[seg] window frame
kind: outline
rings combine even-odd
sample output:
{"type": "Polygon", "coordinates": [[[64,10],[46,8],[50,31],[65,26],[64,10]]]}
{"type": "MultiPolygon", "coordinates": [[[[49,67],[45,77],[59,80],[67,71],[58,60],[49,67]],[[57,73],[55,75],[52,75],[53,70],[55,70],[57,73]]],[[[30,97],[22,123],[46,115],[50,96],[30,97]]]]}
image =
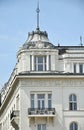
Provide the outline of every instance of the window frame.
{"type": "Polygon", "coordinates": [[[37,105],[38,109],[44,109],[45,107],[45,94],[37,94],[37,105]]]}
{"type": "Polygon", "coordinates": [[[50,108],[51,110],[52,106],[52,94],[49,94],[48,95],[48,108],[50,108]],[[51,96],[50,98],[49,95],[51,96]]]}
{"type": "Polygon", "coordinates": [[[37,124],[37,130],[46,130],[46,124],[37,124]],[[45,126],[45,129],[42,128],[45,126]],[[39,127],[40,127],[40,128],[39,129],[39,127]]]}
{"type": "Polygon", "coordinates": [[[76,94],[70,94],[69,97],[69,110],[74,111],[78,110],[77,109],[77,98],[76,94]]]}
{"type": "Polygon", "coordinates": [[[46,56],[44,55],[38,56],[40,55],[36,55],[35,57],[34,55],[34,70],[37,71],[46,71],[47,65],[46,56]],[[41,59],[40,60],[40,58],[41,58],[41,59]],[[42,60],[42,61],[41,62],[41,60],[42,60]],[[43,68],[40,68],[41,67],[43,68]]]}
{"type": "Polygon", "coordinates": [[[71,122],[70,124],[70,128],[68,129],[73,130],[78,130],[78,123],[74,121],[75,122],[71,122]]]}
{"type": "Polygon", "coordinates": [[[77,72],[77,64],[75,62],[73,66],[74,70],[75,75],[77,72]]]}
{"type": "Polygon", "coordinates": [[[82,74],[83,72],[83,64],[81,62],[79,65],[79,73],[82,74]]]}
{"type": "Polygon", "coordinates": [[[34,109],[35,107],[35,95],[34,94],[30,94],[30,98],[31,102],[30,100],[31,104],[31,109],[34,109]],[[32,97],[33,95],[33,99],[32,97]]]}

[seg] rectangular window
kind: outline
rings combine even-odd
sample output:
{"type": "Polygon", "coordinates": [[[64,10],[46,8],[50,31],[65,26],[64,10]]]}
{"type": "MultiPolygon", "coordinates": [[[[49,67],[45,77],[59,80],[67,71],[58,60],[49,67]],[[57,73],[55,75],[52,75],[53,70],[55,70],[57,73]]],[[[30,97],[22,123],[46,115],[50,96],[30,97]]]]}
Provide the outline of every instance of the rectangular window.
{"type": "Polygon", "coordinates": [[[34,60],[35,70],[38,71],[45,71],[46,69],[46,56],[35,56],[34,60]]]}
{"type": "Polygon", "coordinates": [[[34,94],[31,94],[31,108],[34,108],[34,94]]]}
{"type": "Polygon", "coordinates": [[[38,101],[38,109],[44,109],[45,107],[45,94],[39,94],[37,95],[38,101]]]}
{"type": "Polygon", "coordinates": [[[69,106],[69,110],[77,110],[77,103],[70,103],[69,106]]]}
{"type": "Polygon", "coordinates": [[[69,110],[77,110],[77,99],[76,95],[72,94],[71,94],[69,98],[69,110]]]}
{"type": "Polygon", "coordinates": [[[46,130],[46,124],[38,124],[37,126],[37,130],[46,130]]]}
{"type": "Polygon", "coordinates": [[[83,64],[79,64],[79,73],[81,73],[82,75],[83,71],[83,64]]]}
{"type": "Polygon", "coordinates": [[[50,94],[48,94],[48,108],[52,108],[52,95],[50,94]]]}
{"type": "Polygon", "coordinates": [[[74,64],[74,73],[76,73],[76,64],[74,64]]]}

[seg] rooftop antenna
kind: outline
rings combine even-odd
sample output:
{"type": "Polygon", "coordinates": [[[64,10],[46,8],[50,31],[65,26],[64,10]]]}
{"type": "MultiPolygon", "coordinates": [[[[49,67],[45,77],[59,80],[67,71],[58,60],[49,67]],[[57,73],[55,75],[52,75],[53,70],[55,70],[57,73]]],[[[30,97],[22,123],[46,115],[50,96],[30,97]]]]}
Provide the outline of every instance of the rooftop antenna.
{"type": "Polygon", "coordinates": [[[39,15],[40,11],[39,6],[39,0],[38,0],[36,12],[37,12],[37,30],[39,30],[39,15]]]}
{"type": "Polygon", "coordinates": [[[82,36],[80,36],[80,46],[83,46],[82,40],[82,36]]]}

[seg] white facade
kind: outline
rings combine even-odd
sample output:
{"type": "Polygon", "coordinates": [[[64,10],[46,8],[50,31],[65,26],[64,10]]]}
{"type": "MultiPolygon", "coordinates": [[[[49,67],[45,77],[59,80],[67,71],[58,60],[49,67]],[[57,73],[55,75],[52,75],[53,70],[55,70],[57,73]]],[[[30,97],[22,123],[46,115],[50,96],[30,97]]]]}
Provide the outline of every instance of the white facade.
{"type": "Polygon", "coordinates": [[[4,86],[1,91],[1,96],[0,119],[0,130],[52,130],[84,130],[84,100],[83,102],[84,94],[84,47],[82,46],[56,46],[49,42],[48,36],[46,32],[42,32],[38,27],[36,30],[29,34],[28,38],[24,45],[20,49],[18,52],[17,57],[17,63],[11,75],[9,80],[4,86]]]}

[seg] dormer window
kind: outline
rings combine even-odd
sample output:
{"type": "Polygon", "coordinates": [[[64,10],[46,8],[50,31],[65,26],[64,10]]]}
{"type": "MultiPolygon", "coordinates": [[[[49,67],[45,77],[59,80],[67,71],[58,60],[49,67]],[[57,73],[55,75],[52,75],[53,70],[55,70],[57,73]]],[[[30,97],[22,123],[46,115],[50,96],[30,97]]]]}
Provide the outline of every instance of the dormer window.
{"type": "Polygon", "coordinates": [[[84,67],[83,69],[84,64],[82,63],[74,63],[73,66],[73,71],[75,74],[78,73],[82,74],[83,72],[84,67]]]}
{"type": "Polygon", "coordinates": [[[47,71],[51,70],[51,56],[49,55],[31,55],[30,58],[30,67],[31,71],[47,71]]]}
{"type": "Polygon", "coordinates": [[[35,56],[34,63],[36,72],[37,71],[45,71],[46,69],[46,56],[35,56]]]}
{"type": "Polygon", "coordinates": [[[83,71],[83,64],[79,64],[79,71],[82,75],[83,71]]]}

